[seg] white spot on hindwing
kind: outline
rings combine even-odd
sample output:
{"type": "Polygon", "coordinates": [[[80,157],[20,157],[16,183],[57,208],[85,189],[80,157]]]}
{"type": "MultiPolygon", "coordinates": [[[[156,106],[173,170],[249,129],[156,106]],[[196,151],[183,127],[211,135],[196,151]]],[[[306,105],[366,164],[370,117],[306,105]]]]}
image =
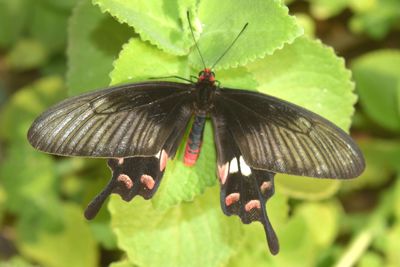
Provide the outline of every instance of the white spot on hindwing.
{"type": "Polygon", "coordinates": [[[239,160],[240,164],[240,168],[242,175],[247,176],[251,175],[251,168],[247,165],[242,156],[240,156],[239,160]]]}
{"type": "Polygon", "coordinates": [[[237,158],[234,157],[230,162],[229,167],[229,174],[235,173],[238,172],[238,165],[237,158]]]}

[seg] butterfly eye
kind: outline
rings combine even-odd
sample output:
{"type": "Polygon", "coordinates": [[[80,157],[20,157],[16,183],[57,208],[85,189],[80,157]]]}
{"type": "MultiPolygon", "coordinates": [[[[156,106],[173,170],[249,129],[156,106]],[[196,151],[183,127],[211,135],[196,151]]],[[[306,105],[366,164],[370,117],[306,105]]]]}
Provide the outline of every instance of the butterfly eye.
{"type": "Polygon", "coordinates": [[[199,76],[200,76],[204,75],[204,71],[200,71],[198,75],[199,76]]]}

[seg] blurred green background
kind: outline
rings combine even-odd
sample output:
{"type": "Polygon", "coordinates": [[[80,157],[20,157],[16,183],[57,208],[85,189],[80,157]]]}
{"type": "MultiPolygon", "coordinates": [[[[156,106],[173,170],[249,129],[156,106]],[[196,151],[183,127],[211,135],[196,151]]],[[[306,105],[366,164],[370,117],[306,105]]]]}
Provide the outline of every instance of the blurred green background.
{"type": "MultiPolygon", "coordinates": [[[[213,145],[208,127],[200,166],[193,170],[182,169],[178,161],[169,163],[172,170],[164,179],[158,197],[151,203],[138,198],[127,204],[115,196],[94,221],[87,222],[83,216],[84,207],[107,182],[110,175],[104,160],[55,157],[36,151],[27,143],[26,132],[35,117],[55,102],[75,94],[127,80],[143,80],[147,77],[178,74],[184,76],[197,73],[196,60],[187,55],[192,42],[184,22],[173,24],[188,10],[201,9],[200,18],[205,21],[227,16],[240,17],[251,11],[251,7],[229,13],[228,9],[247,2],[221,1],[226,9],[213,8],[214,13],[206,11],[213,1],[157,1],[89,0],[0,0],[0,266],[110,266],[114,267],[147,266],[316,266],[400,267],[400,0],[332,0],[284,1],[296,19],[291,21],[280,1],[255,1],[269,4],[280,21],[254,14],[256,20],[266,19],[264,27],[272,29],[281,25],[291,25],[292,29],[272,34],[263,51],[264,63],[246,63],[249,56],[240,43],[221,65],[226,69],[216,73],[221,82],[274,94],[303,105],[329,118],[345,129],[352,123],[350,133],[363,150],[367,164],[366,170],[360,178],[345,182],[278,176],[276,193],[267,209],[281,243],[281,252],[276,256],[269,255],[260,224],[242,226],[236,217],[225,218],[219,206],[219,189],[216,184],[213,145]],[[276,78],[281,71],[288,76],[286,84],[298,88],[302,94],[283,91],[264,80],[276,78]],[[345,59],[345,66],[351,70],[357,97],[354,114],[351,107],[356,98],[351,93],[353,86],[341,60],[314,39],[332,47],[337,55],[345,59]],[[284,70],[287,62],[298,62],[292,69],[284,70]],[[325,73],[321,82],[313,79],[318,72],[325,73]],[[282,44],[287,43],[283,49],[272,41],[280,39],[282,44]],[[333,90],[331,95],[323,96],[324,89],[333,90]],[[339,79],[336,86],[330,77],[339,79]],[[307,83],[315,86],[307,91],[307,83]],[[159,25],[152,20],[164,22],[159,25]]],[[[221,48],[206,49],[205,57],[220,53],[221,48]]],[[[221,44],[233,38],[225,36],[221,26],[221,44]]]]}

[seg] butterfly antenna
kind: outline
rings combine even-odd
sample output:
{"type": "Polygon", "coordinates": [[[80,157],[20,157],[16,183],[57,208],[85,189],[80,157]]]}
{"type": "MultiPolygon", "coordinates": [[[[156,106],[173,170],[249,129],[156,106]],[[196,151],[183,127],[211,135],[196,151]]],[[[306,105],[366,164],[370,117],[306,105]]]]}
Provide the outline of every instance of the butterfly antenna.
{"type": "Polygon", "coordinates": [[[229,46],[224,52],[215,62],[212,66],[211,69],[213,69],[216,65],[227,53],[232,47],[241,35],[244,32],[248,25],[248,23],[246,23],[243,27],[242,29],[236,37],[229,46]]]}
{"type": "Polygon", "coordinates": [[[200,57],[204,67],[205,70],[206,67],[205,62],[201,53],[199,47],[195,38],[191,23],[189,11],[187,11],[187,18],[190,28],[190,29],[192,36],[194,42],[200,57]]]}

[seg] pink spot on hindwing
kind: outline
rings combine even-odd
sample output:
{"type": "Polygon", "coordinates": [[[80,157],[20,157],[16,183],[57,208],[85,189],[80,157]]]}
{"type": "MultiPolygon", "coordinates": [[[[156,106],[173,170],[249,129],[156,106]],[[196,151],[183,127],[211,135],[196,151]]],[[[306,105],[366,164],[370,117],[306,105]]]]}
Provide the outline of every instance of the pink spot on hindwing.
{"type": "Polygon", "coordinates": [[[153,178],[149,175],[143,174],[140,179],[141,183],[142,183],[150,190],[152,190],[154,188],[155,182],[153,178]]]}
{"type": "Polygon", "coordinates": [[[235,203],[239,200],[240,196],[240,194],[238,193],[233,193],[229,194],[225,199],[225,202],[226,206],[229,206],[235,203]]]}
{"type": "Polygon", "coordinates": [[[247,204],[246,202],[245,208],[246,212],[248,212],[255,208],[260,209],[261,207],[260,201],[258,200],[253,200],[249,201],[247,204]]]}
{"type": "Polygon", "coordinates": [[[163,171],[165,168],[167,163],[168,157],[168,156],[167,152],[163,149],[161,153],[160,162],[160,171],[163,171]]]}
{"type": "Polygon", "coordinates": [[[218,164],[218,174],[221,184],[225,184],[228,174],[229,168],[228,169],[229,162],[226,162],[224,165],[220,166],[218,164]]]}
{"type": "Polygon", "coordinates": [[[272,185],[273,184],[269,181],[266,181],[262,183],[260,187],[262,193],[264,193],[268,190],[271,189],[272,185]]]}
{"type": "Polygon", "coordinates": [[[124,174],[120,174],[117,178],[117,182],[118,181],[124,184],[127,189],[131,189],[133,186],[133,182],[128,175],[124,174]]]}

